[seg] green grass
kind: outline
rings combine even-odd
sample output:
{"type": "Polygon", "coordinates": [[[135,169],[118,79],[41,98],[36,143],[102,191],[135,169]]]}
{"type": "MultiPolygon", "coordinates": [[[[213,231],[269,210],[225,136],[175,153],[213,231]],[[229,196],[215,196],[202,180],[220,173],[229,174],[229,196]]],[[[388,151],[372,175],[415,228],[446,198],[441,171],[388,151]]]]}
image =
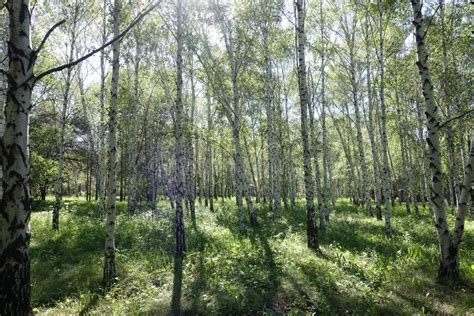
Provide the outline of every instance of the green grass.
{"type": "Polygon", "coordinates": [[[247,314],[280,315],[336,314],[399,314],[432,313],[467,314],[474,313],[474,222],[467,222],[461,257],[461,280],[455,284],[445,285],[436,282],[437,250],[434,227],[426,214],[417,219],[405,214],[403,207],[396,207],[393,212],[394,239],[384,238],[383,223],[368,217],[342,199],[333,211],[326,231],[321,234],[321,255],[307,249],[305,237],[305,213],[302,207],[282,211],[270,218],[263,207],[258,209],[260,224],[259,228],[249,229],[243,234],[239,232],[235,207],[228,204],[218,204],[215,214],[198,205],[196,230],[187,222],[187,254],[183,261],[173,259],[174,244],[173,215],[164,203],[157,219],[145,213],[131,218],[125,214],[125,203],[118,203],[117,237],[117,262],[119,281],[115,287],[104,295],[101,286],[104,229],[95,204],[75,199],[64,201],[68,206],[61,215],[59,232],[50,231],[51,211],[48,202],[42,204],[39,211],[33,213],[31,222],[32,234],[31,250],[32,266],[33,300],[35,311],[41,314],[140,314],[163,315],[179,309],[182,313],[203,315],[216,314],[226,315],[247,314]]]}

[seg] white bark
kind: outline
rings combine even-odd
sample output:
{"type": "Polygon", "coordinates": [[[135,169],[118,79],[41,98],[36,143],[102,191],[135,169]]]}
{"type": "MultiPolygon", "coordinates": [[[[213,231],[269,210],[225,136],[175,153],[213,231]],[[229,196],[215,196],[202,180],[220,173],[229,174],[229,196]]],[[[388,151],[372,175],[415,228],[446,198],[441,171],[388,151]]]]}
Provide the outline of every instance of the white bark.
{"type": "Polygon", "coordinates": [[[184,164],[183,147],[183,104],[182,100],[183,76],[183,59],[182,55],[183,47],[183,32],[182,28],[183,14],[183,5],[182,0],[176,0],[177,24],[176,38],[177,42],[176,65],[177,76],[176,83],[175,121],[175,156],[176,160],[175,175],[175,213],[176,211],[175,222],[176,250],[176,256],[183,256],[186,250],[183,209],[184,190],[183,171],[184,164]]]}
{"type": "MultiPolygon", "coordinates": [[[[132,122],[131,126],[129,164],[129,170],[128,175],[129,175],[127,207],[129,215],[134,215],[136,211],[136,188],[138,180],[138,173],[137,171],[139,155],[139,149],[137,144],[139,143],[137,136],[138,130],[138,124],[132,122]]],[[[141,42],[139,24],[134,31],[135,52],[133,74],[134,72],[133,83],[133,110],[140,106],[139,93],[139,77],[141,57],[141,42]]],[[[131,112],[129,117],[130,119],[136,114],[131,112]]]]}
{"type": "Polygon", "coordinates": [[[361,180],[361,190],[363,191],[364,199],[364,205],[366,212],[370,215],[372,214],[371,205],[370,194],[368,182],[368,167],[365,159],[365,155],[362,131],[362,124],[359,101],[359,89],[356,74],[356,30],[357,22],[355,14],[351,29],[345,37],[349,47],[349,67],[352,96],[352,98],[354,109],[358,148],[359,160],[359,166],[360,166],[362,175],[361,180]]]}
{"type": "Polygon", "coordinates": [[[31,109],[31,95],[33,87],[33,76],[34,56],[30,40],[30,25],[31,19],[28,0],[15,1],[11,0],[6,3],[9,14],[9,37],[8,62],[9,60],[7,99],[5,106],[5,127],[1,155],[3,174],[3,194],[0,206],[0,315],[26,315],[31,313],[31,301],[29,248],[30,232],[29,219],[31,211],[29,181],[29,163],[28,134],[29,116],[31,109]]]}
{"type": "Polygon", "coordinates": [[[429,154],[432,181],[431,186],[431,201],[433,205],[435,218],[435,225],[437,232],[440,254],[440,265],[438,273],[439,277],[456,278],[459,273],[459,248],[464,230],[465,213],[466,213],[470,187],[474,176],[474,135],[471,135],[471,143],[470,154],[464,172],[464,180],[462,186],[453,234],[450,234],[446,214],[446,207],[444,199],[443,176],[441,158],[439,133],[440,125],[437,105],[434,98],[433,89],[430,72],[428,65],[428,52],[424,42],[426,33],[423,24],[422,4],[420,0],[411,0],[413,10],[417,52],[417,64],[420,74],[425,106],[425,112],[427,119],[428,137],[427,141],[430,149],[429,154]]]}
{"type": "Polygon", "coordinates": [[[210,136],[213,130],[213,123],[212,106],[209,92],[207,94],[207,124],[208,142],[206,148],[206,167],[205,171],[206,177],[206,199],[208,199],[210,211],[214,212],[214,190],[213,157],[213,148],[210,140],[210,136]]]}
{"type": "Polygon", "coordinates": [[[267,131],[268,153],[268,171],[269,179],[268,183],[269,187],[269,208],[270,212],[277,211],[281,208],[280,196],[280,190],[278,178],[277,161],[276,147],[273,122],[274,120],[274,108],[272,100],[273,97],[272,77],[268,37],[268,29],[266,25],[262,28],[263,38],[264,60],[264,97],[267,119],[267,131]]]}
{"type": "MultiPolygon", "coordinates": [[[[373,118],[373,102],[372,91],[371,70],[370,53],[369,30],[369,18],[368,13],[366,13],[365,20],[365,26],[364,31],[366,55],[366,77],[368,104],[368,112],[366,116],[368,117],[367,128],[369,138],[371,147],[371,152],[373,164],[373,173],[372,171],[374,190],[374,194],[376,205],[376,213],[377,219],[382,220],[381,209],[381,199],[380,170],[380,166],[379,159],[377,151],[377,146],[375,140],[375,132],[373,118]]],[[[368,214],[372,215],[371,213],[368,214]]]]}
{"type": "Polygon", "coordinates": [[[380,105],[381,131],[382,155],[382,176],[384,197],[385,219],[385,233],[390,238],[393,234],[391,224],[390,185],[390,169],[388,153],[388,138],[386,128],[386,113],[384,85],[384,74],[385,70],[384,49],[383,26],[383,14],[384,12],[382,0],[378,0],[379,10],[379,29],[378,27],[379,35],[379,73],[380,77],[379,88],[380,105]]]}
{"type": "MultiPolygon", "coordinates": [[[[325,43],[324,32],[323,5],[323,1],[321,0],[320,5],[321,31],[321,39],[322,45],[320,59],[321,57],[321,121],[322,137],[323,169],[323,183],[322,190],[323,206],[321,210],[321,217],[324,217],[327,222],[329,219],[329,210],[328,203],[330,186],[329,171],[330,166],[328,161],[329,149],[326,124],[326,114],[327,106],[325,94],[325,88],[326,90],[325,81],[326,77],[325,66],[325,43]]],[[[321,221],[320,225],[323,229],[325,224],[321,221]]]]}
{"type": "MultiPolygon", "coordinates": [[[[107,160],[106,162],[107,156],[105,142],[107,134],[105,120],[105,110],[106,112],[105,104],[106,100],[105,83],[106,78],[105,65],[106,53],[104,49],[100,53],[100,108],[99,133],[98,154],[97,177],[97,184],[99,204],[99,214],[101,217],[105,214],[106,202],[106,190],[107,160]]],[[[107,0],[103,0],[103,11],[104,11],[102,23],[102,44],[106,43],[106,27],[107,23],[106,19],[107,5],[107,0]]]]}
{"type": "MultiPolygon", "coordinates": [[[[105,289],[111,287],[116,281],[115,242],[116,218],[116,140],[117,118],[118,88],[119,84],[120,50],[120,42],[115,42],[112,47],[112,69],[111,92],[109,111],[109,122],[108,145],[109,158],[108,163],[107,215],[106,226],[106,231],[104,255],[105,255],[104,262],[103,281],[105,289]]],[[[115,38],[119,33],[121,4],[121,0],[114,0],[113,15],[113,32],[115,38]]]]}
{"type": "Polygon", "coordinates": [[[304,175],[307,221],[307,244],[310,249],[319,250],[318,235],[318,230],[314,222],[315,209],[314,206],[314,188],[311,164],[310,147],[308,136],[307,118],[309,102],[308,97],[307,81],[305,55],[306,38],[305,29],[305,9],[304,0],[297,0],[295,3],[296,8],[295,12],[297,21],[296,26],[296,33],[298,77],[299,96],[300,100],[301,118],[301,131],[304,165],[304,175]]]}

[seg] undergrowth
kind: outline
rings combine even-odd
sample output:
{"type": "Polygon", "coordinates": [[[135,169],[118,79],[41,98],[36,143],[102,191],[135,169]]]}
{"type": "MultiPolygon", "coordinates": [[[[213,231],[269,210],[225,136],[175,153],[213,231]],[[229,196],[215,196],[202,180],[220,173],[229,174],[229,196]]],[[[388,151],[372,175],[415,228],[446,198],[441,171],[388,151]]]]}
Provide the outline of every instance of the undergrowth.
{"type": "Polygon", "coordinates": [[[474,313],[474,223],[467,221],[461,256],[461,280],[453,284],[441,284],[436,279],[438,259],[435,231],[430,217],[424,211],[419,219],[405,212],[403,206],[397,206],[393,211],[394,238],[388,240],[384,235],[382,222],[368,216],[344,200],[340,200],[331,212],[330,220],[325,231],[320,232],[321,253],[315,253],[307,249],[305,235],[305,211],[301,205],[296,208],[283,210],[270,217],[264,206],[257,209],[260,225],[240,233],[235,206],[232,202],[218,203],[214,214],[197,204],[197,224],[194,229],[188,219],[186,235],[188,248],[184,260],[174,260],[173,214],[165,202],[161,203],[158,216],[152,217],[148,211],[132,217],[125,214],[126,204],[119,202],[116,240],[117,252],[118,284],[105,294],[101,286],[103,257],[104,225],[97,212],[97,204],[74,199],[64,201],[65,206],[60,219],[60,231],[51,231],[51,203],[45,202],[37,205],[31,219],[32,237],[31,247],[33,304],[38,314],[140,314],[161,315],[173,313],[200,315],[219,314],[223,315],[246,314],[278,315],[337,314],[399,314],[430,313],[465,314],[474,313]]]}

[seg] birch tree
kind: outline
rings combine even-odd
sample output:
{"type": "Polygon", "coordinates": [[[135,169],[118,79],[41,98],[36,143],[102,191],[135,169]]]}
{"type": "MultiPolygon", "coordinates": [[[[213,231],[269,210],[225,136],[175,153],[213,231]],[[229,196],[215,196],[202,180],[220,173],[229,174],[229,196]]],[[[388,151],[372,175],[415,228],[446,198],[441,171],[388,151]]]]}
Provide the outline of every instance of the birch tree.
{"type": "Polygon", "coordinates": [[[176,96],[174,116],[175,114],[175,157],[176,161],[175,172],[175,190],[176,194],[175,199],[175,226],[176,248],[176,256],[183,256],[186,250],[183,211],[184,188],[183,173],[183,169],[184,165],[183,160],[183,115],[183,103],[182,99],[183,95],[182,91],[183,87],[183,24],[183,5],[182,0],[176,0],[176,7],[177,20],[176,37],[177,44],[176,59],[176,77],[176,96]]]}
{"type": "Polygon", "coordinates": [[[384,40],[383,15],[384,11],[383,2],[382,0],[378,0],[379,15],[378,20],[379,47],[378,48],[379,72],[379,81],[380,115],[380,127],[382,151],[382,170],[383,191],[385,218],[385,233],[388,237],[392,237],[393,234],[391,224],[390,183],[390,169],[388,147],[388,140],[386,122],[387,119],[385,99],[385,93],[384,86],[385,82],[384,78],[385,74],[384,40]]]}
{"type": "Polygon", "coordinates": [[[464,178],[458,206],[454,228],[451,234],[447,221],[445,199],[443,184],[443,173],[441,161],[441,152],[439,132],[440,128],[440,123],[438,113],[438,108],[434,96],[430,70],[428,63],[428,51],[425,42],[426,30],[423,24],[424,19],[423,17],[421,0],[411,0],[414,18],[412,22],[415,28],[415,33],[417,53],[418,58],[416,63],[418,67],[420,76],[424,100],[427,123],[428,135],[427,141],[429,148],[429,156],[431,175],[431,202],[434,209],[435,225],[437,232],[440,254],[440,263],[438,273],[439,278],[453,279],[458,277],[459,273],[459,251],[460,245],[464,231],[465,214],[467,210],[468,206],[469,193],[474,175],[474,135],[471,135],[471,139],[470,152],[464,172],[464,178]]]}
{"type": "Polygon", "coordinates": [[[31,211],[31,205],[29,182],[29,136],[28,123],[32,105],[31,98],[33,89],[36,83],[45,77],[52,74],[74,66],[85,60],[121,39],[137,23],[160,3],[155,3],[136,17],[131,24],[115,37],[103,45],[91,51],[69,63],[50,68],[37,74],[33,74],[36,61],[51,33],[66,22],[64,20],[57,22],[47,31],[36,49],[31,48],[31,16],[29,0],[14,1],[10,0],[5,3],[9,17],[9,43],[8,52],[9,68],[7,72],[1,71],[7,78],[8,84],[5,108],[5,129],[1,156],[3,172],[3,193],[0,210],[0,302],[0,313],[6,315],[31,314],[30,264],[28,247],[30,238],[29,218],[31,211]]]}
{"type": "MultiPolygon", "coordinates": [[[[116,249],[115,242],[116,220],[116,151],[117,108],[118,96],[120,62],[120,42],[115,42],[112,46],[112,72],[110,96],[108,131],[108,179],[107,202],[106,235],[105,239],[103,281],[105,289],[111,287],[116,281],[116,264],[115,255],[116,249]]],[[[121,8],[121,0],[114,0],[113,13],[113,33],[115,38],[119,35],[119,31],[121,8]]]]}
{"type": "Polygon", "coordinates": [[[306,39],[305,28],[305,18],[306,2],[303,0],[297,0],[295,3],[295,15],[296,23],[295,27],[298,80],[301,120],[301,131],[304,165],[304,181],[305,187],[306,209],[307,244],[310,249],[319,250],[318,231],[314,221],[315,212],[314,201],[314,188],[311,163],[310,147],[308,133],[308,124],[307,120],[309,103],[308,96],[307,80],[305,56],[306,39]]]}

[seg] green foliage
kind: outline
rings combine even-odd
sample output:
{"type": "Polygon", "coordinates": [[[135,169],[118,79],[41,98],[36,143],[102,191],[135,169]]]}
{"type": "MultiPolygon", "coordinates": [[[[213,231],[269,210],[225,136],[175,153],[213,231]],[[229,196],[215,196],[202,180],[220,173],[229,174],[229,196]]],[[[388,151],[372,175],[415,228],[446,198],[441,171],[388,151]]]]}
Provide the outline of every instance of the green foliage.
{"type": "Polygon", "coordinates": [[[45,158],[36,152],[32,152],[30,157],[31,179],[30,183],[31,187],[32,196],[37,199],[45,200],[48,190],[49,186],[53,183],[57,176],[58,168],[58,163],[51,159],[45,158]]]}
{"type": "Polygon", "coordinates": [[[401,205],[394,208],[393,224],[395,235],[393,239],[384,238],[383,223],[369,218],[345,201],[339,201],[326,231],[321,234],[322,254],[316,254],[306,248],[304,208],[288,209],[271,217],[265,208],[259,208],[260,227],[248,230],[242,235],[238,229],[235,206],[229,202],[217,204],[215,214],[201,207],[197,208],[198,221],[196,229],[187,228],[188,251],[181,265],[177,265],[173,271],[174,233],[172,229],[173,215],[163,202],[159,205],[159,215],[154,218],[148,213],[133,217],[127,216],[124,203],[118,203],[117,238],[117,258],[119,282],[111,291],[103,295],[101,288],[103,225],[97,214],[97,205],[78,200],[65,200],[65,212],[61,218],[61,232],[50,231],[50,215],[46,212],[34,213],[32,217],[32,250],[33,303],[37,312],[48,314],[96,313],[103,314],[145,314],[162,315],[170,312],[173,293],[177,294],[175,284],[181,284],[181,312],[187,314],[257,314],[272,315],[285,313],[290,315],[319,314],[396,314],[437,313],[460,314],[473,312],[472,292],[474,252],[474,227],[471,222],[466,223],[466,233],[461,255],[461,273],[464,280],[450,287],[434,282],[438,262],[434,227],[425,211],[420,218],[408,216],[401,205]]]}

